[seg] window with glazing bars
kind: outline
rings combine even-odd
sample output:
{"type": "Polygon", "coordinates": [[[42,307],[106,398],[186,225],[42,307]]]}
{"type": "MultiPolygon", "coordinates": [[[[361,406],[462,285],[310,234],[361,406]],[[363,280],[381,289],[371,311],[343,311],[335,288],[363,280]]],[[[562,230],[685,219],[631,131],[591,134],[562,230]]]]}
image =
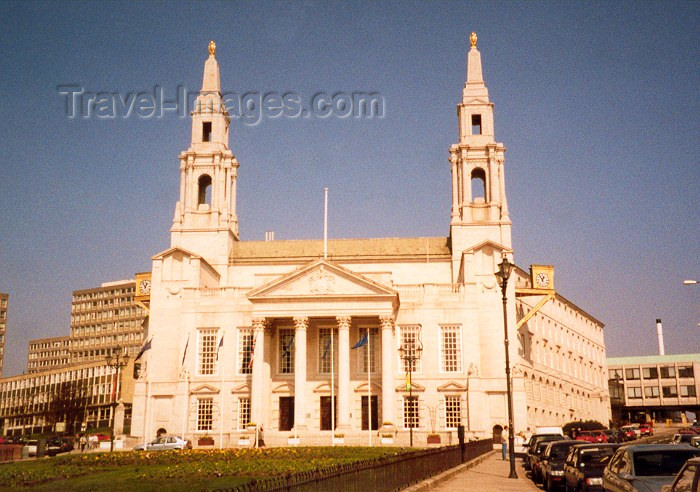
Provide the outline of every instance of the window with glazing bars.
{"type": "MultiPolygon", "coordinates": [[[[379,329],[377,328],[369,328],[369,364],[370,372],[373,373],[377,371],[376,366],[378,349],[379,335],[378,337],[379,329]]],[[[368,373],[368,351],[367,344],[357,349],[361,353],[359,354],[360,366],[360,372],[364,373],[368,373]]],[[[359,338],[361,339],[367,332],[367,328],[359,328],[359,338]]]]}
{"type": "Polygon", "coordinates": [[[250,398],[238,398],[238,429],[240,430],[245,429],[251,418],[251,413],[250,398]]]}
{"type": "Polygon", "coordinates": [[[461,401],[459,396],[445,396],[445,427],[452,429],[457,428],[461,423],[461,401]]]}
{"type": "Polygon", "coordinates": [[[198,332],[198,375],[212,375],[216,373],[216,354],[218,329],[200,329],[198,332]]]}
{"type": "MultiPolygon", "coordinates": [[[[401,347],[407,348],[410,350],[411,348],[415,349],[419,345],[420,339],[420,325],[408,325],[406,326],[400,326],[401,347]]],[[[421,372],[422,368],[422,364],[420,359],[411,361],[407,359],[401,359],[401,371],[405,373],[408,372],[421,372]]]]}
{"type": "Polygon", "coordinates": [[[239,328],[238,333],[238,374],[252,374],[252,360],[254,344],[253,343],[253,330],[250,328],[239,328]]]}
{"type": "Polygon", "coordinates": [[[461,326],[457,325],[445,325],[440,327],[441,333],[441,368],[442,372],[461,372],[461,326]]]}
{"type": "Polygon", "coordinates": [[[404,427],[406,429],[415,428],[419,427],[418,396],[405,396],[403,401],[404,427]]]}
{"type": "Polygon", "coordinates": [[[333,357],[335,366],[337,372],[337,353],[338,333],[336,329],[326,328],[320,328],[319,331],[318,356],[319,364],[319,373],[331,373],[331,363],[333,357]]]}
{"type": "Polygon", "coordinates": [[[197,431],[208,431],[212,430],[213,426],[213,400],[209,398],[204,399],[198,399],[197,414],[197,431]]]}
{"type": "Polygon", "coordinates": [[[279,329],[278,334],[279,368],[279,372],[283,374],[294,374],[294,369],[295,358],[294,353],[294,329],[279,329]]]}

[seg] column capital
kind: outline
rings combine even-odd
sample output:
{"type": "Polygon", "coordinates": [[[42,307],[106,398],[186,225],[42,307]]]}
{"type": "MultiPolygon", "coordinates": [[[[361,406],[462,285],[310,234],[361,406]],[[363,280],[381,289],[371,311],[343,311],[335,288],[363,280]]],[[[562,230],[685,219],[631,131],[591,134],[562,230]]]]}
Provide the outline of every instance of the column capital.
{"type": "Polygon", "coordinates": [[[380,314],[379,319],[381,325],[381,329],[384,330],[390,329],[393,330],[394,326],[394,317],[391,315],[381,315],[380,314]]]}
{"type": "Polygon", "coordinates": [[[307,330],[309,325],[309,318],[305,316],[298,316],[293,318],[294,324],[295,324],[295,328],[297,331],[302,330],[307,330]]]}
{"type": "Polygon", "coordinates": [[[264,331],[268,324],[268,322],[266,318],[254,318],[250,321],[252,322],[253,330],[256,331],[264,331]]]}
{"type": "Polygon", "coordinates": [[[337,316],[336,319],[339,331],[340,330],[349,330],[350,328],[351,321],[351,317],[349,316],[337,316]]]}

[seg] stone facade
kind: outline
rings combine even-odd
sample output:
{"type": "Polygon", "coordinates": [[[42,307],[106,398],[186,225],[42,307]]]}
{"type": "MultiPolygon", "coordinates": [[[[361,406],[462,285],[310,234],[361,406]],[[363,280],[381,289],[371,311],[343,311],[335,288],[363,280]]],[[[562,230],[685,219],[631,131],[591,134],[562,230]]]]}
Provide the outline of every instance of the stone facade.
{"type": "MultiPolygon", "coordinates": [[[[503,304],[495,273],[504,256],[512,260],[511,229],[505,190],[505,146],[495,141],[493,108],[482,75],[481,58],[474,39],[467,61],[467,79],[458,108],[459,142],[451,147],[452,197],[449,237],[353,239],[322,240],[240,241],[236,208],[236,189],[239,164],[229,146],[230,117],[221,100],[218,63],[213,48],[205,64],[203,84],[192,119],[192,137],[189,149],[180,154],[180,198],[175,207],[170,249],[153,256],[148,339],[153,340],[135,385],[132,435],[147,438],[160,431],[182,434],[187,438],[208,435],[220,446],[235,445],[253,424],[264,428],[267,444],[285,444],[293,438],[304,444],[328,444],[340,433],[346,444],[378,443],[380,436],[405,445],[413,428],[417,443],[424,445],[428,434],[440,434],[443,443],[456,441],[456,426],[464,424],[469,437],[488,437],[507,423],[503,304]],[[415,356],[420,348],[420,360],[402,360],[400,349],[415,356]]],[[[508,285],[506,307],[514,388],[514,426],[517,432],[541,423],[558,424],[573,414],[606,416],[607,388],[604,380],[584,372],[604,348],[601,324],[562,297],[540,314],[566,328],[567,340],[585,340],[585,345],[565,345],[577,363],[560,366],[521,345],[542,339],[539,321],[532,318],[524,330],[517,325],[528,302],[516,296],[516,283],[524,285],[527,275],[519,270],[508,285]],[[560,405],[536,400],[526,383],[533,374],[568,380],[558,391],[579,390],[580,401],[560,405]],[[591,344],[597,351],[579,364],[579,352],[591,344]]]]}
{"type": "Polygon", "coordinates": [[[6,339],[6,328],[7,318],[9,299],[9,294],[4,293],[0,293],[0,377],[2,377],[3,366],[4,358],[4,351],[6,339]]]}

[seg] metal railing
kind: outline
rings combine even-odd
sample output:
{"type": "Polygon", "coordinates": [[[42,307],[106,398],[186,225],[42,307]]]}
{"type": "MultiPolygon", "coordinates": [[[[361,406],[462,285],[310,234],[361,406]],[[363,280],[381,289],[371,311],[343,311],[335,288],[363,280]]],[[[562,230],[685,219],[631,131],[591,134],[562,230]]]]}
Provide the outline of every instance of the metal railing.
{"type": "Polygon", "coordinates": [[[253,481],[227,490],[239,492],[278,491],[311,491],[326,490],[356,492],[397,490],[435,475],[493,450],[492,439],[468,442],[461,449],[460,445],[418,451],[345,465],[341,465],[320,469],[253,481]]]}

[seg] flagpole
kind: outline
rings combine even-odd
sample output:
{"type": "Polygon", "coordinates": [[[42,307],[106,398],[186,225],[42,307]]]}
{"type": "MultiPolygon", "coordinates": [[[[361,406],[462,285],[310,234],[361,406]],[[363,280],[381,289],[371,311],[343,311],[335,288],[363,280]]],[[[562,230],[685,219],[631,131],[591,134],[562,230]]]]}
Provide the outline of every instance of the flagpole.
{"type": "Polygon", "coordinates": [[[151,385],[150,376],[147,372],[146,377],[147,387],[146,408],[144,414],[144,450],[147,444],[148,436],[148,419],[149,413],[151,409],[150,401],[151,397],[151,385]]]}
{"type": "Polygon", "coordinates": [[[185,392],[183,400],[184,401],[183,412],[182,435],[182,439],[186,441],[185,435],[187,428],[189,396],[189,373],[186,368],[182,370],[184,370],[185,374],[185,392]]]}
{"type": "Polygon", "coordinates": [[[326,186],[324,189],[324,259],[328,258],[327,257],[327,239],[328,205],[328,189],[326,186]]]}
{"type": "Polygon", "coordinates": [[[330,331],[331,333],[331,428],[332,446],[336,445],[335,444],[335,408],[334,385],[335,380],[334,375],[334,338],[333,336],[334,330],[332,327],[330,331]]]}
{"type": "Polygon", "coordinates": [[[224,394],[224,372],[221,365],[218,361],[220,348],[222,347],[223,343],[223,334],[218,348],[217,346],[217,368],[221,373],[221,384],[220,388],[221,394],[221,400],[220,407],[221,405],[220,424],[220,431],[219,448],[222,449],[223,447],[223,437],[224,415],[225,415],[224,408],[225,403],[224,394]]]}
{"type": "Polygon", "coordinates": [[[368,326],[367,331],[367,363],[368,385],[368,428],[369,446],[372,447],[372,432],[371,391],[371,362],[370,341],[371,337],[370,334],[370,329],[368,326]]]}

